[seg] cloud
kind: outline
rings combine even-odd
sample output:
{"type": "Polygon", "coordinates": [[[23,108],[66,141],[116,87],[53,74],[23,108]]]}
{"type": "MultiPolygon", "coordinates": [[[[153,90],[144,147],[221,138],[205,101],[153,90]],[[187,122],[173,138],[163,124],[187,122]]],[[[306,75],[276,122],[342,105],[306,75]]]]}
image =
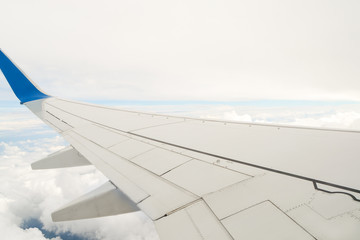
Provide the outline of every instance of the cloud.
{"type": "MultiPolygon", "coordinates": [[[[11,239],[45,239],[40,230],[35,228],[27,229],[21,229],[20,226],[23,220],[32,217],[38,217],[41,213],[38,204],[44,196],[44,189],[43,189],[37,193],[34,191],[39,190],[32,187],[33,184],[39,184],[37,174],[31,172],[29,164],[29,158],[40,157],[46,152],[45,148],[41,151],[37,150],[32,152],[28,152],[21,147],[24,145],[12,145],[4,142],[0,142],[0,180],[2,183],[0,186],[1,195],[0,196],[1,207],[0,216],[0,223],[2,231],[6,231],[7,233],[1,232],[11,239]]],[[[50,177],[48,172],[47,177],[40,176],[41,181],[46,181],[50,177]]],[[[54,147],[56,141],[51,144],[54,147]]]]}
{"type": "Polygon", "coordinates": [[[24,117],[18,115],[17,117],[16,115],[6,120],[5,119],[4,117],[0,117],[0,121],[1,123],[0,127],[0,131],[5,131],[5,130],[9,131],[9,130],[13,131],[18,129],[20,128],[24,128],[24,126],[27,128],[32,128],[42,126],[42,122],[40,120],[34,119],[24,119],[20,121],[19,120],[15,121],[12,120],[16,119],[20,119],[24,117]]]}
{"type": "Polygon", "coordinates": [[[29,166],[31,162],[63,147],[63,142],[56,137],[52,139],[36,140],[32,140],[11,144],[0,142],[1,155],[0,160],[0,180],[2,183],[0,187],[1,214],[0,225],[11,225],[13,239],[20,239],[25,238],[32,234],[30,239],[43,239],[39,230],[33,229],[25,230],[20,228],[22,222],[28,219],[39,219],[43,224],[46,230],[59,234],[66,232],[86,237],[85,239],[118,239],[118,238],[131,240],[138,239],[157,239],[151,221],[145,217],[143,213],[128,214],[123,216],[59,223],[52,223],[50,216],[53,211],[72,200],[104,183],[106,179],[102,174],[92,167],[86,167],[70,169],[56,170],[32,171],[29,166]],[[33,232],[40,233],[38,236],[33,232]]]}
{"type": "Polygon", "coordinates": [[[66,169],[34,171],[30,169],[30,163],[62,148],[67,144],[62,138],[53,133],[43,134],[44,126],[39,126],[30,114],[19,115],[17,110],[10,112],[3,110],[0,119],[0,126],[7,124],[6,119],[11,119],[11,124],[17,127],[16,131],[4,126],[2,132],[6,132],[0,140],[0,197],[0,229],[6,230],[6,236],[10,239],[16,239],[38,240],[47,239],[42,233],[49,232],[58,239],[72,240],[75,235],[77,240],[86,239],[105,239],[110,240],[115,239],[134,240],[139,239],[154,240],[158,239],[152,223],[142,212],[131,214],[95,219],[57,223],[53,223],[50,216],[52,212],[74,199],[92,190],[104,183],[107,179],[92,166],[66,169]],[[40,220],[42,228],[34,227],[23,229],[25,222],[40,220]],[[18,138],[8,138],[11,132],[19,134],[18,138]],[[35,124],[26,124],[31,122],[35,124]],[[37,136],[39,132],[41,137],[37,136]],[[18,121],[15,119],[19,116],[18,121]]]}

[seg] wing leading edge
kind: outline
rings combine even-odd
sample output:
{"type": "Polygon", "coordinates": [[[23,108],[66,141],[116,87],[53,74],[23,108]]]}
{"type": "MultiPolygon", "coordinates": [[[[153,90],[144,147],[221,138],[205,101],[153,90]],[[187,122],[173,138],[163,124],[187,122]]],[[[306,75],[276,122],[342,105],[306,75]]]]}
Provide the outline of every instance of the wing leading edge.
{"type": "Polygon", "coordinates": [[[71,203],[53,214],[54,220],[60,221],[104,216],[142,210],[153,220],[162,239],[350,239],[360,239],[360,205],[359,201],[360,183],[357,172],[360,167],[359,155],[360,133],[356,131],[346,131],[215,121],[129,111],[53,98],[41,92],[2,52],[0,58],[0,67],[20,101],[68,141],[71,147],[48,157],[33,166],[40,168],[77,166],[91,164],[101,171],[111,182],[98,190],[71,203]],[[66,156],[73,156],[73,160],[61,162],[66,156]],[[30,88],[19,88],[18,84],[23,85],[30,88]]]}

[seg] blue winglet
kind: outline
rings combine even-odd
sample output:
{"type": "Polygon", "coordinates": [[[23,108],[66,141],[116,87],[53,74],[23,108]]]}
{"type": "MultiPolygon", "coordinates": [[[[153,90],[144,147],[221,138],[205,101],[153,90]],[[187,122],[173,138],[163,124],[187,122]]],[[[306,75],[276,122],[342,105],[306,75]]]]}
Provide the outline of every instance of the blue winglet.
{"type": "Polygon", "coordinates": [[[0,48],[0,68],[5,77],[10,85],[13,91],[18,98],[22,104],[31,101],[51,97],[46,94],[37,87],[16,65],[5,55],[0,48]]]}

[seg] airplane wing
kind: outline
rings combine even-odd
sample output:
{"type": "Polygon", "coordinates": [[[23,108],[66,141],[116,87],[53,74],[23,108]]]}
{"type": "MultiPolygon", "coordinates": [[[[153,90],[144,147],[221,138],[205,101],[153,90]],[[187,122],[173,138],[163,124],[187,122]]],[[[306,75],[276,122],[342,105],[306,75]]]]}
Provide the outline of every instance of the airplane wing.
{"type": "Polygon", "coordinates": [[[214,240],[225,239],[353,239],[360,240],[360,131],[349,131],[207,120],[131,111],[66,100],[50,96],[42,91],[0,50],[0,68],[15,93],[22,103],[69,142],[70,146],[32,164],[33,169],[40,169],[79,166],[92,164],[108,178],[109,182],[52,213],[53,221],[63,221],[122,214],[141,210],[153,220],[161,239],[169,240],[198,239],[214,240]]]}

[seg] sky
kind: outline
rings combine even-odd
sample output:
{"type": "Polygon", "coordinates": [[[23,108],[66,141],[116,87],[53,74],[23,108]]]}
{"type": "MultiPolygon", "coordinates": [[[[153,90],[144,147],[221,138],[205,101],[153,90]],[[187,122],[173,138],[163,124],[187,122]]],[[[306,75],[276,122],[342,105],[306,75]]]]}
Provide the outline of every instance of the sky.
{"type": "MultiPolygon", "coordinates": [[[[235,121],[263,122],[360,130],[360,15],[360,1],[313,0],[293,1],[268,0],[176,1],[111,0],[105,1],[48,1],[2,0],[0,4],[0,48],[22,68],[24,72],[46,92],[53,96],[144,111],[235,121]]],[[[107,180],[103,175],[92,167],[41,171],[31,171],[30,163],[64,147],[67,143],[28,111],[25,107],[19,105],[4,77],[0,73],[0,230],[13,239],[40,240],[53,238],[68,240],[89,239],[158,240],[152,222],[142,213],[88,220],[52,224],[50,217],[51,212],[77,197],[99,186],[107,180]]]]}
{"type": "MultiPolygon", "coordinates": [[[[100,1],[88,0],[68,1],[48,1],[2,0],[0,11],[0,47],[34,80],[46,91],[54,95],[72,99],[149,100],[176,100],[231,101],[263,99],[342,100],[360,100],[360,71],[358,67],[360,63],[360,27],[359,20],[360,2],[355,0],[342,1],[328,0],[307,0],[299,1],[277,0],[258,0],[252,1],[232,0],[216,1],[212,0],[152,1],[136,0],[128,1],[116,0],[100,1]]],[[[6,86],[1,80],[0,99],[10,99],[6,86]]]]}

